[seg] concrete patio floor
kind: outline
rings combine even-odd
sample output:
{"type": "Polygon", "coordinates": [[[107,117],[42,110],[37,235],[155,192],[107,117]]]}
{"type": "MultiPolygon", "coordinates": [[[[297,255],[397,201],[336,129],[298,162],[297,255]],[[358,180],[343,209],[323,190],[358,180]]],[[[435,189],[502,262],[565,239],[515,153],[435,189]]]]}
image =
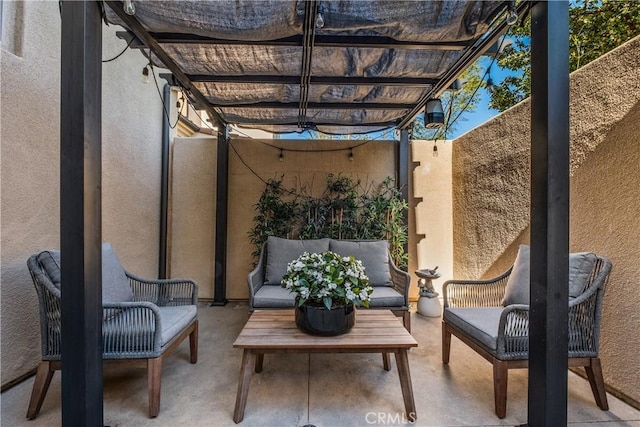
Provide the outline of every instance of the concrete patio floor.
{"type": "MultiPolygon", "coordinates": [[[[383,371],[380,354],[315,354],[310,355],[266,355],[263,373],[253,375],[242,426],[353,426],[409,424],[404,415],[404,406],[394,358],[390,372],[383,371]]],[[[104,421],[107,426],[234,426],[233,413],[242,351],[231,347],[247,318],[247,304],[233,302],[224,307],[211,307],[202,303],[199,308],[199,362],[194,365],[188,364],[188,342],[184,342],[164,363],[160,415],[154,419],[147,418],[147,378],[145,369],[122,366],[105,366],[104,393],[104,421]]],[[[441,363],[441,327],[439,318],[427,318],[412,313],[412,332],[420,346],[408,352],[417,412],[416,426],[490,426],[519,425],[527,422],[527,370],[510,370],[507,410],[507,417],[502,421],[493,414],[492,366],[454,337],[449,367],[441,363]]],[[[588,381],[570,372],[568,414],[569,426],[640,426],[640,412],[608,394],[610,411],[601,411],[595,404],[588,381]]],[[[33,381],[33,377],[1,394],[1,426],[51,427],[61,424],[60,397],[60,374],[56,373],[39,415],[34,421],[28,421],[25,417],[33,381]]]]}

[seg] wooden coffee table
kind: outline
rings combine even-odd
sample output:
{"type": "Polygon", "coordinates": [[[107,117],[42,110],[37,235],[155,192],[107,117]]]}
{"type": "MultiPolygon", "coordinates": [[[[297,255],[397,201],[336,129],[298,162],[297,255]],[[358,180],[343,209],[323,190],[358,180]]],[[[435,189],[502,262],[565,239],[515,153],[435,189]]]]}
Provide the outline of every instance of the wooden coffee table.
{"type": "Polygon", "coordinates": [[[233,420],[238,423],[243,420],[252,371],[259,373],[262,369],[264,354],[271,353],[382,353],[384,368],[390,371],[389,352],[395,355],[407,418],[412,421],[416,419],[416,412],[410,374],[407,350],[418,345],[416,341],[404,327],[401,322],[391,311],[359,309],[356,313],[356,322],[354,328],[346,334],[333,337],[325,337],[309,335],[299,330],[294,323],[294,310],[255,310],[234,343],[234,348],[244,348],[233,420]]]}

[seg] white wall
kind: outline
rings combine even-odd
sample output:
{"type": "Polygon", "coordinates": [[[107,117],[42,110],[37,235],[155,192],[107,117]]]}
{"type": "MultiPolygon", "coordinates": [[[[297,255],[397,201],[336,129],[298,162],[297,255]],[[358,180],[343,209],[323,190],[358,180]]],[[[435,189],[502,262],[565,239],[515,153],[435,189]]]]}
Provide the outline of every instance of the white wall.
{"type": "MultiPolygon", "coordinates": [[[[2,31],[18,31],[9,40],[20,40],[19,49],[14,49],[15,43],[2,45],[1,102],[1,254],[1,296],[0,314],[2,341],[1,381],[3,385],[23,375],[36,366],[40,356],[38,305],[34,287],[26,267],[26,260],[34,252],[59,247],[59,147],[60,95],[60,16],[57,2],[21,2],[20,21],[2,31]]],[[[125,268],[141,276],[156,276],[158,252],[161,116],[161,101],[152,82],[145,86],[139,78],[146,61],[138,51],[128,51],[116,60],[103,65],[103,182],[102,189],[103,211],[103,240],[112,242],[125,268]]],[[[124,49],[126,43],[114,36],[119,27],[103,27],[103,58],[110,58],[124,49]]]]}

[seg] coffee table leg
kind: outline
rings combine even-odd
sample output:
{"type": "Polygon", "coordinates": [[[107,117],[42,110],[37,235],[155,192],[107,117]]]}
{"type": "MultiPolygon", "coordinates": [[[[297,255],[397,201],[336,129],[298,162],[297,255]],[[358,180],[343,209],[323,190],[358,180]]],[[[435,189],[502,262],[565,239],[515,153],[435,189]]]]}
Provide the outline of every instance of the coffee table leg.
{"type": "Polygon", "coordinates": [[[382,353],[383,367],[385,371],[390,371],[391,368],[390,363],[390,357],[389,353],[382,353]]]}
{"type": "Polygon", "coordinates": [[[395,353],[396,361],[405,407],[407,418],[410,422],[414,422],[417,418],[414,398],[413,393],[409,367],[408,357],[406,349],[401,348],[395,353]]]}
{"type": "Polygon", "coordinates": [[[256,360],[256,355],[249,348],[244,350],[238,385],[237,394],[233,420],[236,424],[243,420],[252,372],[254,368],[256,360]]]}
{"type": "Polygon", "coordinates": [[[260,354],[256,354],[255,371],[255,373],[259,373],[262,371],[263,367],[264,354],[262,353],[258,353],[260,354]]]}

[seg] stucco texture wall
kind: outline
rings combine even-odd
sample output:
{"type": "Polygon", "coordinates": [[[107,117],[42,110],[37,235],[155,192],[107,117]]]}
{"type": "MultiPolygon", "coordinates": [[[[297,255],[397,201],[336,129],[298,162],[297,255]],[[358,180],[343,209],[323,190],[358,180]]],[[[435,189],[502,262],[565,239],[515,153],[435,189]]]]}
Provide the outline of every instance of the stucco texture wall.
{"type": "MultiPolygon", "coordinates": [[[[636,38],[573,73],[570,81],[571,193],[571,226],[570,247],[571,251],[592,251],[611,258],[613,267],[605,297],[601,341],[601,354],[606,384],[631,400],[640,403],[639,373],[640,360],[636,349],[640,346],[640,336],[637,332],[640,308],[639,270],[640,246],[638,239],[640,202],[639,112],[640,108],[640,38],[636,38]]],[[[526,100],[454,141],[453,164],[454,274],[456,278],[474,278],[495,276],[513,263],[518,244],[529,242],[530,144],[530,101],[526,100]]]]}
{"type": "Polygon", "coordinates": [[[304,141],[252,140],[245,138],[234,138],[231,143],[235,149],[229,149],[229,191],[227,261],[227,297],[231,299],[248,299],[246,278],[252,267],[254,261],[251,255],[254,249],[249,240],[248,232],[253,226],[253,218],[256,214],[254,206],[258,201],[265,187],[264,183],[258,178],[242,163],[241,158],[257,175],[266,180],[283,178],[284,187],[290,188],[302,184],[308,186],[312,195],[320,196],[326,184],[326,175],[330,173],[350,176],[364,183],[380,183],[387,176],[395,177],[395,143],[372,141],[360,147],[353,149],[354,159],[349,162],[349,151],[319,152],[284,151],[283,162],[279,161],[279,149],[268,146],[266,143],[285,147],[290,150],[327,150],[357,145],[358,141],[322,141],[316,142],[304,141]]]}
{"type": "MultiPolygon", "coordinates": [[[[1,301],[0,312],[2,344],[1,379],[3,386],[35,368],[40,356],[39,320],[36,295],[25,261],[32,254],[42,250],[59,248],[59,142],[60,100],[60,20],[57,2],[35,2],[22,2],[21,22],[13,26],[9,22],[3,31],[19,31],[20,49],[16,51],[2,45],[1,103],[1,301]]],[[[160,100],[153,84],[145,85],[140,82],[140,73],[146,62],[139,52],[129,51],[115,61],[103,64],[102,160],[103,170],[102,194],[103,214],[103,239],[113,244],[125,268],[141,276],[155,276],[157,267],[161,120],[160,100]]],[[[115,37],[116,26],[103,28],[103,58],[110,58],[123,50],[127,43],[115,37]]]]}
{"type": "MultiPolygon", "coordinates": [[[[436,290],[441,295],[442,284],[446,281],[453,278],[453,234],[452,211],[452,145],[450,141],[436,143],[437,151],[434,156],[434,141],[412,141],[412,160],[416,166],[413,171],[413,193],[415,210],[417,246],[416,269],[433,268],[437,266],[441,277],[432,281],[436,290]]],[[[417,285],[412,286],[410,297],[417,298],[418,293],[418,279],[416,275],[411,281],[417,285]]]]}
{"type": "Polygon", "coordinates": [[[170,276],[174,278],[182,277],[194,279],[199,287],[199,299],[213,299],[215,250],[216,180],[217,139],[210,137],[203,138],[175,138],[172,147],[171,187],[170,208],[171,223],[169,240],[170,276]]]}

